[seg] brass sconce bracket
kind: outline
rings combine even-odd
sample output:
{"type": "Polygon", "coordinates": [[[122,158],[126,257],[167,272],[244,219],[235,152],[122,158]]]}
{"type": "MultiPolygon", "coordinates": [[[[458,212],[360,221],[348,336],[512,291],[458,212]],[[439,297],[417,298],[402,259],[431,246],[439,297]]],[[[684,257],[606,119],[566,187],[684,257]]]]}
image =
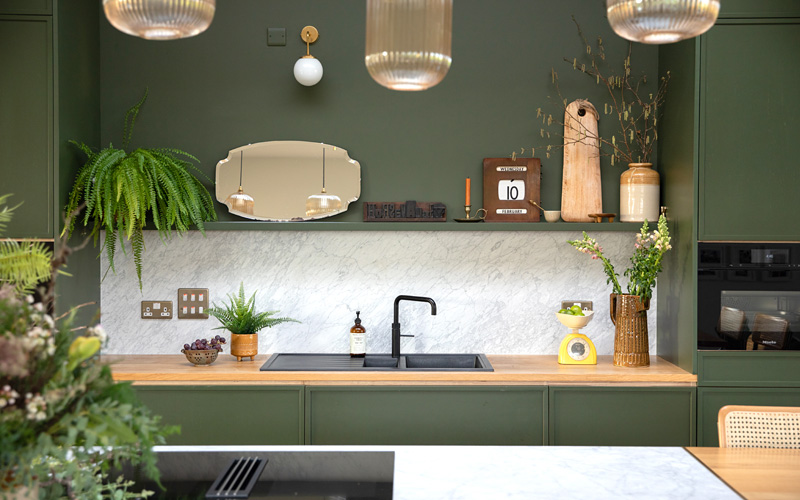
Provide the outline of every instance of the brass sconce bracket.
{"type": "Polygon", "coordinates": [[[305,57],[310,57],[310,44],[316,42],[319,36],[318,30],[313,26],[305,26],[301,32],[301,39],[306,43],[307,47],[307,53],[305,57]]]}

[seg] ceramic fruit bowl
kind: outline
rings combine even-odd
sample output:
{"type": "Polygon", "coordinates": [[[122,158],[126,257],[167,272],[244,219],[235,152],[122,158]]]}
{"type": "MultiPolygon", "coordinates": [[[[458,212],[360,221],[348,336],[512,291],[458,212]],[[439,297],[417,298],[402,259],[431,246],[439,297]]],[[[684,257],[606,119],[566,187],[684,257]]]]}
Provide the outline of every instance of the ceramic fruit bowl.
{"type": "Polygon", "coordinates": [[[557,317],[562,324],[568,328],[576,330],[584,327],[592,320],[593,316],[593,311],[584,311],[585,316],[578,316],[561,313],[556,313],[557,317]]]}
{"type": "Polygon", "coordinates": [[[198,366],[203,366],[212,364],[217,358],[219,352],[217,349],[205,350],[191,350],[181,349],[181,352],[184,353],[188,361],[198,366]]]}

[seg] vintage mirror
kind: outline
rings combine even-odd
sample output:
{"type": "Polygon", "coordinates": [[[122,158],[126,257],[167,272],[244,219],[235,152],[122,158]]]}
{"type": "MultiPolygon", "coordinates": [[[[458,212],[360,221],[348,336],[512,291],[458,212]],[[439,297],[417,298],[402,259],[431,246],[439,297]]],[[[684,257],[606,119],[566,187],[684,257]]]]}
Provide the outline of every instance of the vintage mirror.
{"type": "Polygon", "coordinates": [[[226,158],[218,162],[216,168],[216,197],[218,201],[228,206],[230,213],[249,219],[272,221],[303,221],[332,216],[346,211],[350,203],[357,200],[360,195],[360,163],[350,158],[346,150],[329,144],[300,141],[271,141],[247,145],[231,150],[226,158]]]}

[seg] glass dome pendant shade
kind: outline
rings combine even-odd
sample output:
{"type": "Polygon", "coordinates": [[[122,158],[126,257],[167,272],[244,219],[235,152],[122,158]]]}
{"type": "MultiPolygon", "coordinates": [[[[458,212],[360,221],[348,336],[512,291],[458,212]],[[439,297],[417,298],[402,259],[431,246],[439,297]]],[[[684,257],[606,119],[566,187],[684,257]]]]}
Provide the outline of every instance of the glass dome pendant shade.
{"type": "Polygon", "coordinates": [[[252,215],[254,214],[254,199],[243,191],[242,182],[243,160],[243,151],[240,157],[240,184],[237,191],[227,197],[225,203],[229,209],[252,215]]]}
{"type": "Polygon", "coordinates": [[[107,19],[115,28],[127,34],[150,40],[167,40],[191,37],[201,33],[207,29],[213,20],[215,9],[215,0],[103,0],[103,8],[107,19]]]}
{"type": "Polygon", "coordinates": [[[606,0],[607,16],[612,29],[621,37],[631,41],[649,44],[660,44],[671,43],[701,35],[713,26],[718,16],[720,5],[720,0],[606,0]]]}
{"type": "Polygon", "coordinates": [[[330,195],[326,193],[325,184],[325,149],[323,149],[323,186],[320,194],[315,194],[308,197],[306,203],[306,217],[318,218],[330,214],[341,211],[342,203],[341,198],[335,195],[330,195]]]}
{"type": "Polygon", "coordinates": [[[451,64],[452,14],[452,0],[367,0],[367,10],[365,65],[369,73],[377,83],[390,89],[402,91],[415,91],[424,90],[436,85],[446,76],[451,64]]]}

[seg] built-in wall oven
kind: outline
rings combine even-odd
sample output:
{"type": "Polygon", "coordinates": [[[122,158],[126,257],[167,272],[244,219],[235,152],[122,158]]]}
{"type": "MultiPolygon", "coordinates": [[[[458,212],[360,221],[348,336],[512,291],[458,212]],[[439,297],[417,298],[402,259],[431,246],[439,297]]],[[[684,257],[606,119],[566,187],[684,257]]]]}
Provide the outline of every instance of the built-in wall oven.
{"type": "Polygon", "coordinates": [[[697,332],[699,349],[735,350],[775,349],[782,350],[800,350],[800,243],[764,243],[760,242],[708,243],[699,243],[698,264],[698,289],[697,332]]]}

